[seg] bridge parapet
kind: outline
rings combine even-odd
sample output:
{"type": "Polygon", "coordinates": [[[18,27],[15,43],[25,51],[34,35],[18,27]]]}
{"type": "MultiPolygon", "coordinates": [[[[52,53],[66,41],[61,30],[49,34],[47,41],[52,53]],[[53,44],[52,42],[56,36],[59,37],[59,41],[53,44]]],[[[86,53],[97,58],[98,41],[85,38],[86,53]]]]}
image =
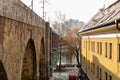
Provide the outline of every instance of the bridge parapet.
{"type": "Polygon", "coordinates": [[[0,16],[2,16],[12,19],[22,22],[36,26],[43,28],[46,26],[42,26],[44,25],[42,24],[46,22],[38,15],[34,12],[22,2],[19,0],[0,0],[0,16]]]}

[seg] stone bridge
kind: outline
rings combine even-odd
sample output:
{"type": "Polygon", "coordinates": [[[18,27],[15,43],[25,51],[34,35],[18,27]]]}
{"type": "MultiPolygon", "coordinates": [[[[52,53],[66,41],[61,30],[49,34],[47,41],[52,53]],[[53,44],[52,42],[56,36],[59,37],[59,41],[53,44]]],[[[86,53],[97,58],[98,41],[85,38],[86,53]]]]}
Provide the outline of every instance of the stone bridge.
{"type": "Polygon", "coordinates": [[[50,52],[49,43],[50,45],[49,40],[50,39],[49,34],[50,31],[49,24],[43,20],[36,14],[19,0],[0,0],[0,80],[48,80],[49,74],[48,66],[49,62],[49,50],[50,52]]]}

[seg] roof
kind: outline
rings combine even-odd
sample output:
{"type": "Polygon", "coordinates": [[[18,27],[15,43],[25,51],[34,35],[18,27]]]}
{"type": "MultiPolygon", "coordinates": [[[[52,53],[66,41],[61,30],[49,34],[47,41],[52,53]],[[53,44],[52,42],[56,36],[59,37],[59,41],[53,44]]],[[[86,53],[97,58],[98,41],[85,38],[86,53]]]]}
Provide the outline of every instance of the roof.
{"type": "Polygon", "coordinates": [[[103,7],[103,8],[99,10],[99,12],[90,19],[90,21],[78,32],[83,32],[87,30],[90,30],[98,26],[111,22],[115,20],[120,19],[120,0],[118,0],[112,4],[108,7],[107,8],[103,7]]]}

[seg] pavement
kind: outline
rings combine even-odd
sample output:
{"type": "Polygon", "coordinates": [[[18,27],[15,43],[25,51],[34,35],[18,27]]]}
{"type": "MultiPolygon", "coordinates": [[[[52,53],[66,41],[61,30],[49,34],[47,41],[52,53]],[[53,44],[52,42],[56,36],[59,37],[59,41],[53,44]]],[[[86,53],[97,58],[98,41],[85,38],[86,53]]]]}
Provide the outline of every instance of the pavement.
{"type": "Polygon", "coordinates": [[[55,72],[53,68],[52,78],[51,76],[50,80],[90,80],[88,78],[82,69],[80,69],[80,75],[79,73],[79,69],[76,67],[65,67],[63,72],[55,72]],[[74,79],[70,79],[70,77],[73,78],[74,76],[74,79]]]}
{"type": "Polygon", "coordinates": [[[90,80],[83,70],[81,69],[80,71],[81,75],[79,76],[79,80],[90,80]]]}
{"type": "MultiPolygon", "coordinates": [[[[69,80],[69,77],[70,75],[74,75],[75,77],[78,78],[78,73],[79,73],[79,71],[77,67],[66,67],[63,69],[63,72],[54,72],[52,73],[52,76],[50,80],[69,80]]],[[[53,71],[55,71],[53,70],[53,71]]]]}

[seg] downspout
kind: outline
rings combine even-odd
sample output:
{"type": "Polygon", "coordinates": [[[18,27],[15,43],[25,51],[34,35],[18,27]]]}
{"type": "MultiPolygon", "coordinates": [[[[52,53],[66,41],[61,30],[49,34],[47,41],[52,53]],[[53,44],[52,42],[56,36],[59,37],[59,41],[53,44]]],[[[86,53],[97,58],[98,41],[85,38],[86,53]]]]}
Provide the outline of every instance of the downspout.
{"type": "MultiPolygon", "coordinates": [[[[83,74],[81,73],[82,67],[82,52],[81,54],[82,50],[81,48],[83,47],[81,46],[80,51],[80,64],[81,62],[80,69],[80,73],[83,74]]],[[[78,32],[78,36],[82,39],[82,35],[81,37],[80,32],[78,32]]],[[[84,70],[86,70],[86,74],[89,78],[90,80],[90,78],[87,74],[87,69],[84,70]]],[[[81,44],[82,45],[82,41],[81,44]]],[[[86,44],[86,46],[87,46],[87,45],[86,44]]],[[[87,61],[86,60],[86,62],[87,62],[87,61]]],[[[87,68],[87,67],[86,66],[86,68],[87,68]]],[[[80,77],[80,79],[81,79],[81,78],[80,77]]]]}
{"type": "MultiPolygon", "coordinates": [[[[119,23],[118,20],[115,20],[116,28],[118,31],[120,31],[119,25],[118,25],[119,23]]],[[[119,73],[119,64],[117,63],[117,66],[118,68],[117,68],[117,73],[119,73]]],[[[117,36],[117,46],[119,44],[119,37],[117,36]]],[[[119,54],[117,53],[117,56],[119,56],[119,54]]],[[[118,62],[118,57],[117,57],[117,62],[118,62]]],[[[118,49],[118,48],[117,49],[118,49]]],[[[118,51],[118,50],[117,50],[118,51]]]]}
{"type": "MultiPolygon", "coordinates": [[[[81,51],[82,53],[81,49],[82,50],[80,45],[80,69],[82,66],[82,56],[81,51]]],[[[79,33],[78,31],[78,35],[82,40],[82,37],[79,33]]],[[[81,44],[82,46],[82,41],[81,44]]]]}
{"type": "MultiPolygon", "coordinates": [[[[82,72],[82,52],[81,54],[82,50],[81,48],[83,47],[81,46],[80,46],[80,62],[79,73],[80,73],[79,77],[81,80],[81,74],[82,76],[81,70],[82,72]]],[[[78,31],[78,36],[79,38],[80,36],[81,40],[82,41],[82,36],[81,36],[79,32],[78,31]]],[[[81,45],[82,45],[82,42],[81,43],[81,45]]]]}

